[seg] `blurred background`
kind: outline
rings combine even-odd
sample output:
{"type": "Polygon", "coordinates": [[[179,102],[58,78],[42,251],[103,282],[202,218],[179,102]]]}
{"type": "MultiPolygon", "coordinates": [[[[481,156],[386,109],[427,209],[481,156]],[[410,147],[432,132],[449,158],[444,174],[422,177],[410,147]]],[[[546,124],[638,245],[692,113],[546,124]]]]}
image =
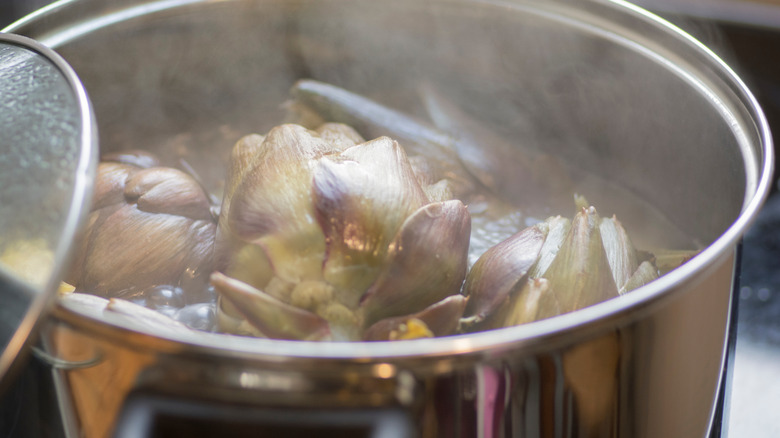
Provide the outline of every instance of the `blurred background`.
{"type": "MultiPolygon", "coordinates": [[[[775,412],[780,403],[780,196],[776,183],[768,202],[743,241],[739,282],[735,289],[736,302],[734,334],[727,366],[727,392],[716,420],[715,437],[780,437],[780,420],[775,412]]],[[[696,37],[716,53],[740,75],[757,97],[773,129],[777,152],[780,135],[780,0],[635,0],[636,4],[652,11],[674,23],[696,37]]],[[[33,11],[48,4],[49,0],[0,0],[0,28],[33,11]]],[[[58,437],[56,413],[42,411],[36,406],[18,405],[17,410],[31,410],[33,420],[17,420],[38,422],[39,436],[58,437]]],[[[31,382],[20,382],[21,391],[35,391],[31,398],[44,402],[51,397],[50,388],[31,382]]],[[[4,432],[21,429],[19,424],[9,424],[0,417],[0,435],[7,436],[4,432]]],[[[0,405],[12,404],[16,394],[12,392],[0,399],[0,405]]]]}

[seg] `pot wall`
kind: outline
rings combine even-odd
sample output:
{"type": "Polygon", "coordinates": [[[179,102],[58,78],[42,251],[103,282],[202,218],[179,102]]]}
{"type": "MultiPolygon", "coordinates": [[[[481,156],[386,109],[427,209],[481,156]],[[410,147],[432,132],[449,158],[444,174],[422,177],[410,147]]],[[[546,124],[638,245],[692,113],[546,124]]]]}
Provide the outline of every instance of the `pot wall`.
{"type": "Polygon", "coordinates": [[[708,435],[723,361],[734,258],[726,255],[709,271],[676,290],[675,295],[594,328],[529,345],[521,342],[504,344],[487,349],[463,349],[450,354],[387,358],[300,358],[269,355],[267,349],[238,349],[241,353],[199,350],[193,346],[114,328],[59,307],[46,332],[50,355],[80,367],[58,370],[70,427],[87,437],[130,436],[148,427],[140,436],[155,436],[165,430],[186,431],[196,437],[232,427],[240,437],[241,431],[278,430],[301,433],[309,426],[329,431],[361,430],[343,409],[364,413],[363,425],[378,427],[388,418],[401,427],[394,436],[449,437],[687,437],[708,435]],[[332,417],[312,419],[314,427],[300,419],[323,410],[333,413],[332,417]],[[302,417],[289,424],[278,412],[297,412],[302,417]],[[195,420],[198,430],[186,429],[195,420]]]}

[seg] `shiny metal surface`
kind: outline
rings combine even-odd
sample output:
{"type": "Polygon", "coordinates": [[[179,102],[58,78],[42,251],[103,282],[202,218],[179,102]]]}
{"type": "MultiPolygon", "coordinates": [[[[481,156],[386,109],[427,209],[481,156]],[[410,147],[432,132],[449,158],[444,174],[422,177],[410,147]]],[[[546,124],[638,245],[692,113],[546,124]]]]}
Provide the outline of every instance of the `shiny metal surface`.
{"type": "Polygon", "coordinates": [[[70,67],[54,52],[32,40],[16,35],[0,34],[0,196],[0,299],[3,303],[0,312],[0,387],[7,383],[3,377],[19,359],[43,312],[52,305],[61,273],[68,258],[72,241],[88,210],[96,161],[97,143],[91,108],[83,88],[70,67]]]}
{"type": "Polygon", "coordinates": [[[8,28],[56,47],[78,72],[95,105],[104,150],[145,146],[172,160],[184,156],[216,188],[223,168],[212,165],[242,133],[264,131],[283,116],[278,108],[294,80],[306,76],[340,85],[412,114],[422,113],[415,94],[418,80],[434,81],[465,109],[504,135],[512,135],[610,178],[617,186],[588,198],[633,225],[652,242],[667,239],[645,215],[647,208],[630,209],[616,199],[630,193],[659,208],[662,218],[708,246],[700,255],[664,278],[623,297],[553,319],[487,333],[402,343],[325,344],[261,340],[205,334],[196,338],[139,333],[119,322],[87,317],[60,306],[47,331],[48,354],[73,363],[104,357],[98,366],[60,371],[72,414],[71,433],[102,437],[115,427],[128,397],[146,390],[263,408],[294,407],[327,408],[364,406],[399,408],[414,420],[419,436],[639,436],[706,436],[723,360],[735,244],[766,197],[773,159],[770,134],[753,97],[731,70],[696,42],[635,7],[617,2],[543,1],[487,2],[446,1],[402,2],[103,1],[61,2],[8,28]]]}
{"type": "MultiPolygon", "coordinates": [[[[724,257],[714,271],[696,280],[674,299],[641,316],[593,333],[575,333],[548,340],[546,345],[529,348],[521,342],[490,348],[469,348],[467,339],[453,339],[466,346],[443,354],[405,354],[401,345],[392,357],[302,358],[275,354],[275,342],[218,336],[171,340],[125,331],[60,308],[47,333],[52,353],[65,360],[77,362],[100,356],[103,360],[93,367],[60,371],[79,424],[74,429],[88,436],[105,436],[121,416],[126,399],[137,392],[175,394],[184,399],[215,400],[229,405],[252,406],[257,409],[292,408],[327,409],[368,407],[399,408],[415,423],[417,436],[463,437],[478,436],[525,436],[529,437],[582,436],[678,437],[705,436],[711,417],[711,402],[717,395],[729,303],[732,257],[724,257]]],[[[421,341],[423,348],[435,343],[421,341]]]]}

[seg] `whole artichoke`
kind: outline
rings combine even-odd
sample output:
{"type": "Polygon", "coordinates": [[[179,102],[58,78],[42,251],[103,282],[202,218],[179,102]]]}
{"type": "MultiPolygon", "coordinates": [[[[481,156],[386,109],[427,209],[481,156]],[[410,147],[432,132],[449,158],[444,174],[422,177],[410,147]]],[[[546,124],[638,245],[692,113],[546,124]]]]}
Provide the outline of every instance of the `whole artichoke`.
{"type": "Polygon", "coordinates": [[[217,233],[216,250],[218,272],[210,279],[220,295],[218,312],[221,331],[272,338],[320,340],[385,340],[447,335],[455,331],[466,302],[460,291],[466,273],[471,219],[463,202],[451,199],[445,183],[437,182],[419,159],[410,159],[398,143],[384,136],[367,142],[352,128],[339,124],[326,124],[313,131],[291,123],[273,128],[266,136],[250,135],[240,140],[233,148],[217,233]]]}
{"type": "Polygon", "coordinates": [[[185,172],[170,167],[161,167],[155,157],[145,152],[131,152],[104,157],[98,167],[94,197],[86,228],[77,248],[73,265],[64,281],[81,290],[106,297],[138,293],[157,285],[179,285],[183,282],[200,284],[192,289],[204,289],[211,270],[216,223],[208,196],[197,181],[185,172]]]}
{"type": "Polygon", "coordinates": [[[462,322],[463,328],[468,331],[505,327],[539,320],[574,311],[620,295],[658,278],[658,270],[651,255],[637,251],[617,218],[601,218],[593,206],[586,207],[585,198],[578,198],[579,211],[572,220],[557,216],[527,228],[491,248],[480,257],[469,272],[464,285],[464,292],[469,298],[462,322]]]}

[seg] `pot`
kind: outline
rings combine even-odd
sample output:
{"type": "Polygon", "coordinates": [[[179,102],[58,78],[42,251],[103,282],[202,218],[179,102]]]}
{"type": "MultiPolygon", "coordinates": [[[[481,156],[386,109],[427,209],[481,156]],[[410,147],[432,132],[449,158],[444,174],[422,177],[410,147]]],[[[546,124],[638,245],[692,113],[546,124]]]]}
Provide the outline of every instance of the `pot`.
{"type": "Polygon", "coordinates": [[[502,135],[554,155],[608,181],[595,183],[588,199],[631,224],[650,242],[667,244],[686,239],[701,243],[703,250],[683,266],[629,294],[575,312],[521,326],[457,336],[400,342],[324,343],[259,339],[214,334],[158,333],[109,314],[90,314],[59,304],[42,330],[44,349],[55,368],[66,427],[71,436],[210,436],[230,430],[230,436],[285,435],[473,437],[687,437],[708,435],[723,368],[738,240],[767,196],[773,163],[771,138],[764,116],[747,87],[716,55],[672,25],[632,5],[619,1],[529,0],[497,1],[435,0],[425,1],[73,0],[56,3],[6,28],[56,49],[76,71],[92,100],[101,138],[101,152],[144,147],[171,161],[185,157],[206,186],[217,192],[225,166],[215,164],[242,134],[266,131],[283,117],[279,105],[296,79],[313,78],[343,87],[422,118],[417,85],[433,82],[459,107],[502,135]]]}

